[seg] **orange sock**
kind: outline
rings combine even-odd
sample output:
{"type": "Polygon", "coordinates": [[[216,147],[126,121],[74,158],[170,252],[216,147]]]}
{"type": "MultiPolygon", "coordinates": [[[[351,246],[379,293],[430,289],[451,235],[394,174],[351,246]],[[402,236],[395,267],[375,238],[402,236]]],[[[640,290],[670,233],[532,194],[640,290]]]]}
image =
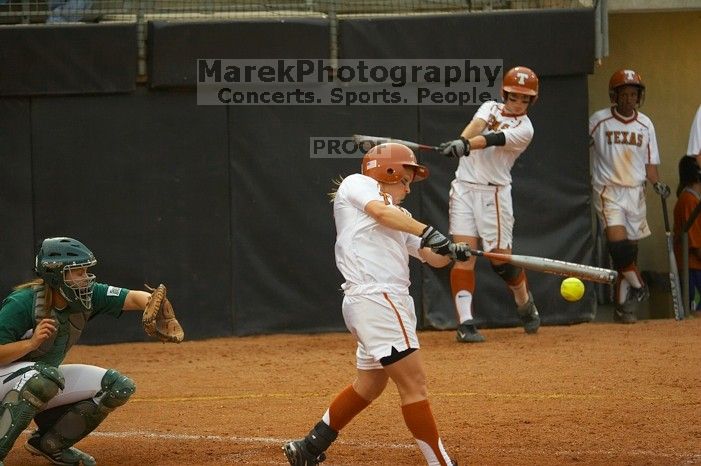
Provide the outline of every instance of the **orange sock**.
{"type": "Polygon", "coordinates": [[[361,397],[354,389],[351,384],[335,397],[322,419],[328,425],[334,430],[338,432],[350,422],[354,417],[368,406],[370,402],[361,397]]]}
{"type": "Polygon", "coordinates": [[[475,275],[474,270],[457,268],[453,267],[450,274],[451,289],[454,301],[458,324],[473,318],[472,313],[472,299],[475,288],[475,275]]]}
{"type": "Polygon", "coordinates": [[[420,449],[424,455],[429,465],[434,465],[447,466],[451,465],[451,461],[446,452],[439,437],[436,424],[428,400],[423,400],[402,406],[402,411],[405,422],[415,439],[420,449]]]}

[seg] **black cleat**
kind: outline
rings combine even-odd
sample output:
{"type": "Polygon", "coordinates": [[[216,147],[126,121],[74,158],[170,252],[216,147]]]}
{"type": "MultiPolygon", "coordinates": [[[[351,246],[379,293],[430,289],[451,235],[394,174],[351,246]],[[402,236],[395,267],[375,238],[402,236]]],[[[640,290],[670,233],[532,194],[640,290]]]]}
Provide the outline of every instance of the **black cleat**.
{"type": "Polygon", "coordinates": [[[35,432],[30,437],[25,445],[25,449],[34,455],[41,456],[53,464],[61,466],[96,466],[96,461],[92,456],[74,447],[70,447],[53,453],[51,453],[42,449],[39,435],[35,432]]]}
{"type": "Polygon", "coordinates": [[[485,341],[485,337],[481,335],[475,325],[473,320],[470,319],[463,322],[458,326],[456,334],[456,341],[463,343],[477,343],[485,341]]]}
{"type": "Polygon", "coordinates": [[[529,299],[525,304],[517,308],[517,312],[522,322],[525,332],[529,334],[536,334],[540,326],[540,319],[538,311],[535,305],[533,297],[530,291],[528,293],[529,299]]]}
{"type": "Polygon", "coordinates": [[[291,441],[283,445],[283,449],[288,461],[291,466],[315,466],[322,462],[326,459],[326,455],[322,452],[321,454],[315,456],[307,450],[304,439],[301,440],[291,441]]]}

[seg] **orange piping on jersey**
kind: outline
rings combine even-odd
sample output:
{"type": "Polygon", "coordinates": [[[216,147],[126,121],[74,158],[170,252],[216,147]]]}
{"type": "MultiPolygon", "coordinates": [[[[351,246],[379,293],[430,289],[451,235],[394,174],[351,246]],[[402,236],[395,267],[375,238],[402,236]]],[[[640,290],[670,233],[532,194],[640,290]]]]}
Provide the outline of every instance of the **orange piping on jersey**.
{"type": "MultiPolygon", "coordinates": [[[[651,164],[651,151],[650,146],[649,139],[648,137],[647,150],[647,164],[651,164]]],[[[647,126],[639,120],[637,119],[638,115],[637,111],[636,114],[636,121],[642,126],[649,131],[649,130],[648,126],[647,126]]]]}
{"type": "Polygon", "coordinates": [[[494,197],[496,210],[497,222],[497,248],[501,249],[501,240],[500,213],[499,198],[498,196],[499,188],[497,185],[494,192],[494,197]]]}
{"type": "Polygon", "coordinates": [[[384,297],[390,305],[394,312],[396,316],[402,331],[402,333],[404,337],[407,348],[410,348],[410,343],[402,320],[401,317],[394,304],[386,293],[382,293],[384,297]]]}
{"type": "Polygon", "coordinates": [[[614,118],[620,122],[624,124],[628,124],[632,123],[636,121],[638,117],[638,113],[635,109],[633,115],[630,119],[626,119],[615,111],[614,108],[616,107],[611,107],[611,111],[614,118]]]}
{"type": "Polygon", "coordinates": [[[590,135],[591,137],[598,127],[600,125],[606,121],[610,119],[614,118],[613,115],[612,117],[608,117],[603,119],[596,124],[590,133],[590,135]]]}

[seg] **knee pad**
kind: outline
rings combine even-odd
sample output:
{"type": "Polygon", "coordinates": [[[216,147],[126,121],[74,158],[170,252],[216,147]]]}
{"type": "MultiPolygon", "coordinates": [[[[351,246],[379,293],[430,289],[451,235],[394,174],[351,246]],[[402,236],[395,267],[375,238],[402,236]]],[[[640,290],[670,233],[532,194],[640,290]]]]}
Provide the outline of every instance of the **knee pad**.
{"type": "Polygon", "coordinates": [[[608,242],[608,247],[612,260],[614,269],[621,271],[634,264],[637,260],[638,250],[637,244],[628,240],[616,241],[608,242]]]}
{"type": "Polygon", "coordinates": [[[511,264],[507,263],[497,265],[490,263],[493,269],[507,284],[512,285],[516,285],[519,277],[523,270],[521,267],[517,267],[511,264]]]}
{"type": "Polygon", "coordinates": [[[21,370],[20,374],[33,370],[38,371],[23,384],[21,388],[10,390],[3,399],[0,409],[0,460],[4,458],[12,447],[17,438],[28,425],[41,407],[58,394],[59,389],[64,388],[64,380],[58,368],[38,363],[21,370]]]}
{"type": "Polygon", "coordinates": [[[39,414],[36,420],[41,432],[39,443],[43,451],[56,454],[72,446],[91,432],[116,408],[126,403],[135,390],[134,381],[110,368],[101,379],[101,388],[94,398],[77,402],[66,406],[60,406],[39,414]]]}
{"type": "Polygon", "coordinates": [[[101,385],[101,390],[96,398],[99,398],[99,404],[111,411],[115,408],[120,406],[126,403],[130,397],[135,391],[135,383],[129,378],[121,374],[117,371],[113,369],[109,369],[102,378],[101,385]]]}

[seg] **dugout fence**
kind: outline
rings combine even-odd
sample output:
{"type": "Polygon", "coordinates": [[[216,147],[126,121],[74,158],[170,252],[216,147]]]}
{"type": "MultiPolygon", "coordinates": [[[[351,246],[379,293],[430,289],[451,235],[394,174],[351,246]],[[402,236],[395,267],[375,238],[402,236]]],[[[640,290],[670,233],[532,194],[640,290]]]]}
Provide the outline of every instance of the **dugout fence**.
{"type": "Polygon", "coordinates": [[[0,0],[0,24],[58,24],[75,22],[98,23],[130,23],[136,25],[138,52],[138,79],[145,82],[148,68],[146,62],[147,24],[151,21],[209,21],[236,20],[259,18],[321,18],[329,22],[330,39],[328,55],[332,60],[338,57],[337,33],[340,21],[345,18],[383,16],[405,16],[416,15],[485,12],[515,10],[593,8],[599,0],[297,0],[273,0],[264,2],[249,0],[9,0],[0,0]]]}
{"type": "MultiPolygon", "coordinates": [[[[535,139],[513,170],[516,248],[520,253],[594,264],[587,145],[587,76],[594,66],[594,14],[591,8],[500,11],[490,11],[437,14],[345,14],[330,22],[328,12],[292,16],[219,18],[182,11],[171,19],[106,20],[106,13],[98,24],[17,24],[0,27],[0,180],[0,224],[5,247],[0,248],[0,287],[4,294],[14,284],[29,278],[38,241],[47,236],[74,236],[89,246],[98,258],[97,280],[133,288],[165,282],[189,338],[281,332],[315,332],[342,330],[340,278],[333,261],[334,226],[327,195],[332,179],[357,171],[359,161],[353,158],[317,159],[310,156],[310,138],[372,134],[435,143],[455,137],[477,108],[473,106],[231,105],[197,106],[195,64],[202,56],[235,59],[291,57],[329,58],[334,36],[339,59],[499,58],[506,68],[523,63],[538,71],[542,92],[530,115],[536,129],[535,139]]],[[[412,289],[422,327],[447,328],[455,325],[447,269],[432,270],[415,262],[411,267],[412,289]]],[[[417,183],[407,205],[414,215],[447,232],[447,197],[455,161],[419,154],[432,171],[431,183],[417,183]]],[[[593,287],[579,303],[565,303],[559,294],[559,277],[541,274],[528,274],[545,325],[591,321],[597,305],[593,287]]],[[[519,323],[505,284],[481,261],[476,315],[480,326],[513,326],[519,323]]],[[[126,315],[117,322],[96,318],[82,339],[86,344],[144,340],[135,315],[126,315]]]]}

